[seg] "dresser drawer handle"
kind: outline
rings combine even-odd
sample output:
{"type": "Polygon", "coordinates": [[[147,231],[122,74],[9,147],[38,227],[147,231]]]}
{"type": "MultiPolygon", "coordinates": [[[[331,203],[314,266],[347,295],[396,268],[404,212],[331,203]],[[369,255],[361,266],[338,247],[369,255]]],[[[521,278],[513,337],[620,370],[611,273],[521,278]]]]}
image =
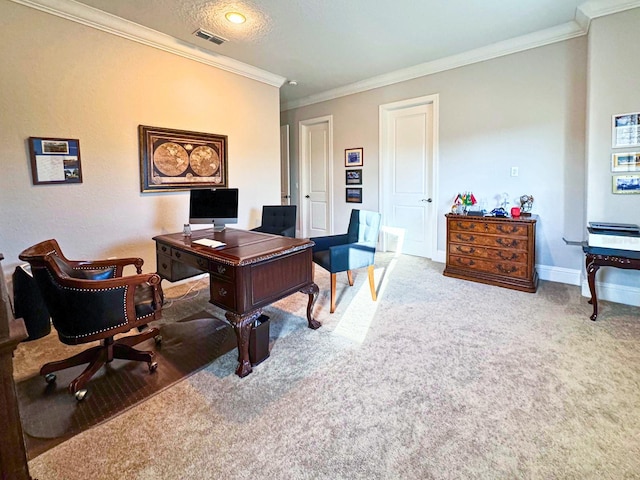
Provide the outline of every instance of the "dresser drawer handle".
{"type": "Polygon", "coordinates": [[[165,263],[163,263],[162,266],[163,270],[167,270],[168,269],[168,265],[165,263]]]}
{"type": "Polygon", "coordinates": [[[459,264],[465,266],[471,266],[475,265],[475,262],[472,260],[462,260],[464,259],[457,258],[456,261],[459,264]]]}
{"type": "Polygon", "coordinates": [[[466,248],[462,246],[456,246],[456,250],[461,253],[470,254],[471,254],[475,253],[476,249],[473,247],[466,248]]]}
{"type": "Polygon", "coordinates": [[[223,288],[220,288],[218,292],[221,297],[226,297],[228,292],[223,288]]]}
{"type": "Polygon", "coordinates": [[[461,222],[457,222],[458,229],[459,228],[463,230],[474,230],[475,228],[475,223],[471,223],[467,226],[466,226],[461,222]]]}
{"type": "Polygon", "coordinates": [[[509,256],[504,254],[504,252],[500,251],[499,250],[498,255],[499,257],[504,260],[511,261],[515,260],[518,258],[518,254],[517,253],[513,253],[509,256]]]}
{"type": "Polygon", "coordinates": [[[223,274],[226,272],[226,267],[222,266],[217,266],[217,272],[222,275],[223,274]]]}
{"type": "Polygon", "coordinates": [[[163,246],[161,246],[161,251],[163,252],[167,252],[168,248],[169,247],[163,246]]]}
{"type": "Polygon", "coordinates": [[[180,258],[181,257],[181,253],[180,252],[176,252],[175,254],[176,258],[180,258]]]}
{"type": "Polygon", "coordinates": [[[463,241],[474,241],[475,239],[476,238],[472,235],[469,235],[468,238],[464,238],[466,237],[460,234],[457,234],[456,237],[458,240],[463,241]]]}
{"type": "Polygon", "coordinates": [[[517,271],[519,269],[515,266],[511,266],[511,268],[505,268],[503,265],[499,264],[495,267],[502,273],[505,274],[511,274],[517,271]]]}
{"type": "Polygon", "coordinates": [[[516,248],[518,246],[519,242],[518,240],[512,240],[510,241],[502,238],[498,238],[496,241],[498,244],[504,247],[512,248],[516,248]]]}
{"type": "Polygon", "coordinates": [[[519,230],[519,226],[511,226],[507,228],[506,226],[502,225],[497,225],[497,230],[502,233],[511,234],[515,233],[519,230]]]}

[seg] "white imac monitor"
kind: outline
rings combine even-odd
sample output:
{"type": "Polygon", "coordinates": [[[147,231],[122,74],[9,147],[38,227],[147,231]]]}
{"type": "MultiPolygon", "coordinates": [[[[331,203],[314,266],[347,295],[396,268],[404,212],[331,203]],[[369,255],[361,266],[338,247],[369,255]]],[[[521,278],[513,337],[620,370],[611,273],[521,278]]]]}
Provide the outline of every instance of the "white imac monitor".
{"type": "Polygon", "coordinates": [[[194,189],[190,190],[189,216],[189,222],[193,224],[212,224],[215,232],[224,230],[226,224],[234,224],[238,223],[238,188],[218,188],[216,189],[194,189]]]}

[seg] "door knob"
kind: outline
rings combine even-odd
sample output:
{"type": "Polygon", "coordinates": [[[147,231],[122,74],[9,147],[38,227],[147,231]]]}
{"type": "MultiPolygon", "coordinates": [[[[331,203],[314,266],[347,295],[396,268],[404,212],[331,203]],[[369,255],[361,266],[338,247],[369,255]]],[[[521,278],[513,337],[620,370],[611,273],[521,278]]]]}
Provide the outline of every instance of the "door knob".
{"type": "Polygon", "coordinates": [[[310,195],[305,195],[305,198],[310,198],[310,195]]]}
{"type": "Polygon", "coordinates": [[[432,198],[427,198],[429,199],[422,199],[421,202],[425,202],[432,203],[432,198]]]}

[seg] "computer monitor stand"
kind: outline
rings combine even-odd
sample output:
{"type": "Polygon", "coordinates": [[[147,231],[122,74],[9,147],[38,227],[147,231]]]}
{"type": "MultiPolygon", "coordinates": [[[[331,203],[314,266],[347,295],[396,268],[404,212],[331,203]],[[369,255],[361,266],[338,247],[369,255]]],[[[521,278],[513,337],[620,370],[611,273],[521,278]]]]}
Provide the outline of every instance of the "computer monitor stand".
{"type": "Polygon", "coordinates": [[[220,232],[224,231],[226,226],[223,224],[217,224],[219,225],[214,224],[213,227],[213,231],[216,232],[220,232]]]}

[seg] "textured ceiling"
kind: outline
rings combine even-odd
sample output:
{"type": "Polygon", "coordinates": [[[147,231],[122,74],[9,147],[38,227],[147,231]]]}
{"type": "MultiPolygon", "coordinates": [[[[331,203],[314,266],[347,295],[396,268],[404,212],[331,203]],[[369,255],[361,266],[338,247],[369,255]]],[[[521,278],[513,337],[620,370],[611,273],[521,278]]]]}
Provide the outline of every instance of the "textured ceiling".
{"type": "Polygon", "coordinates": [[[298,82],[296,88],[285,84],[280,91],[283,104],[397,70],[440,59],[517,37],[566,24],[574,20],[577,8],[584,0],[266,0],[134,0],[77,0],[82,3],[169,35],[185,42],[298,82]],[[225,38],[229,41],[219,46],[193,36],[198,27],[225,38]],[[240,11],[247,17],[247,23],[235,25],[223,19],[227,11],[240,11]]]}

